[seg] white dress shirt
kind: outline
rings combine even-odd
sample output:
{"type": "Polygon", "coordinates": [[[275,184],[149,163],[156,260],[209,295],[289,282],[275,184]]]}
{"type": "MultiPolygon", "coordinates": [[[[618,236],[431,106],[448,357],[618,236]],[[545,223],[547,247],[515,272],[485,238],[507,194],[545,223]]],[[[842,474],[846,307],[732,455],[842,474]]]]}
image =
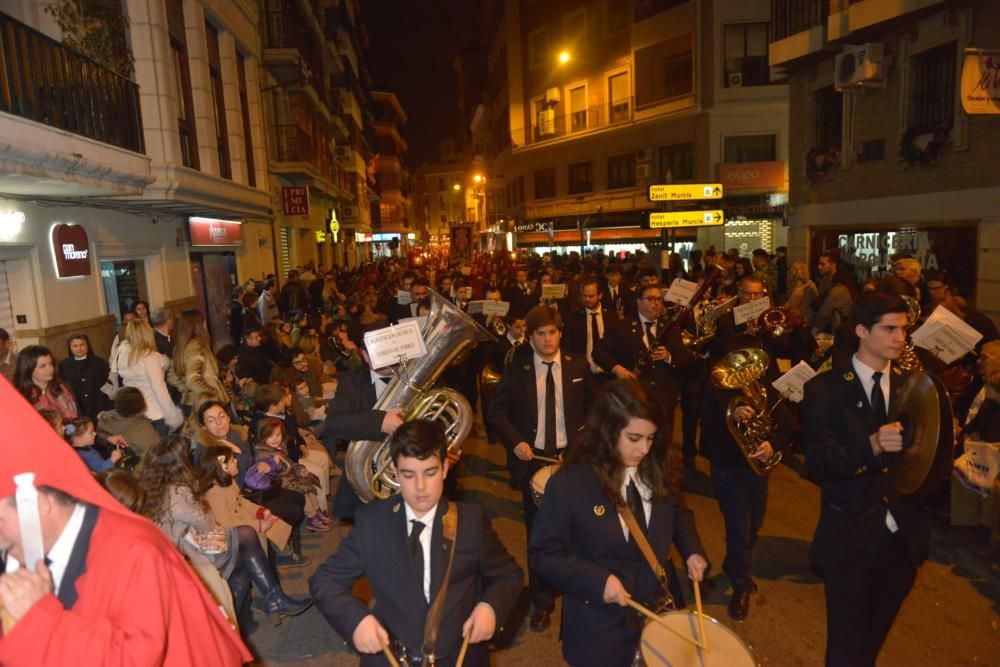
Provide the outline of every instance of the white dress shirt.
{"type": "MultiPolygon", "coordinates": [[[[74,509],[62,532],[46,555],[49,560],[48,567],[52,577],[54,594],[58,595],[62,580],[66,571],[76,541],[81,529],[85,513],[85,505],[77,504],[74,509]]],[[[20,568],[20,563],[12,556],[8,555],[6,561],[5,572],[14,572],[20,568]]]]}
{"type": "MultiPolygon", "coordinates": [[[[545,391],[548,366],[536,351],[533,355],[536,385],[538,421],[538,427],[534,445],[535,449],[545,449],[545,391]]],[[[557,353],[552,365],[552,370],[555,389],[556,435],[556,445],[558,449],[566,448],[567,442],[563,396],[563,388],[561,366],[561,353],[557,353]]]]}
{"type": "Polygon", "coordinates": [[[591,324],[593,316],[597,315],[598,340],[603,339],[605,332],[601,306],[599,305],[595,310],[585,309],[587,338],[586,349],[586,356],[593,373],[600,373],[604,370],[594,362],[592,356],[594,347],[598,341],[593,341],[593,328],[591,324]]]}
{"type": "Polygon", "coordinates": [[[425,599],[430,603],[431,559],[431,542],[434,522],[438,506],[437,504],[421,517],[417,517],[409,505],[404,500],[407,536],[411,535],[413,528],[412,520],[420,521],[425,526],[419,536],[421,546],[423,554],[423,589],[425,599]]]}
{"type": "Polygon", "coordinates": [[[387,388],[393,377],[393,376],[384,377],[380,375],[374,370],[370,370],[371,381],[375,388],[376,396],[376,400],[378,400],[387,388]]]}
{"type": "MultiPolygon", "coordinates": [[[[871,398],[874,383],[874,373],[879,369],[873,369],[860,360],[856,354],[852,358],[852,364],[855,372],[862,384],[868,401],[868,408],[872,409],[871,398]]],[[[888,413],[890,394],[890,381],[891,363],[887,363],[881,372],[880,385],[885,402],[885,406],[888,413]]],[[[887,509],[885,523],[891,533],[897,532],[898,526],[892,514],[887,509]]]]}
{"type": "MultiPolygon", "coordinates": [[[[645,527],[648,529],[651,510],[651,505],[652,491],[640,478],[635,467],[626,467],[621,492],[621,497],[627,500],[627,489],[630,481],[634,480],[642,500],[645,523],[645,527]]],[[[620,522],[626,541],[629,537],[629,529],[624,519],[619,515],[620,522]]],[[[639,521],[640,517],[635,517],[639,521]]]]}

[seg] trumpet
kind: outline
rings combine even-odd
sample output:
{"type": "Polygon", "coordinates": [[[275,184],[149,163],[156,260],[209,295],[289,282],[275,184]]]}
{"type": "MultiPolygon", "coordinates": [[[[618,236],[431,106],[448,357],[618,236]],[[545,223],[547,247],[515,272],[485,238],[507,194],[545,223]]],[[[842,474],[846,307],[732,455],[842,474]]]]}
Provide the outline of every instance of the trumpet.
{"type": "Polygon", "coordinates": [[[772,307],[762,313],[758,318],[756,323],[758,330],[773,337],[781,336],[789,330],[789,312],[786,308],[772,307]]]}

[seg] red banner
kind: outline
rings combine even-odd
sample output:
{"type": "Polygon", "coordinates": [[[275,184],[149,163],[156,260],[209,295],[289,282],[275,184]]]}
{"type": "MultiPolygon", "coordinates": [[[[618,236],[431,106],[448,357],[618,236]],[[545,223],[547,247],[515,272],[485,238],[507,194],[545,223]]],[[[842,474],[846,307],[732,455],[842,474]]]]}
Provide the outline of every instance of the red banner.
{"type": "Polygon", "coordinates": [[[207,218],[193,217],[189,219],[189,227],[192,246],[238,246],[243,244],[242,231],[242,223],[237,221],[231,221],[207,218]]]}

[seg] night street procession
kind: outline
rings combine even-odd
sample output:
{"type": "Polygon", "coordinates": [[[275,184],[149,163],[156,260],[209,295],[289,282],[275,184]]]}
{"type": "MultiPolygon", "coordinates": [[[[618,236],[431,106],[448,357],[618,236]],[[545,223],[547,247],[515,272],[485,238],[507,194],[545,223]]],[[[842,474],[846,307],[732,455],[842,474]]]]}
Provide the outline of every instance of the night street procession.
{"type": "Polygon", "coordinates": [[[0,0],[0,556],[0,667],[812,667],[1000,667],[1000,1],[971,0],[0,0]]]}

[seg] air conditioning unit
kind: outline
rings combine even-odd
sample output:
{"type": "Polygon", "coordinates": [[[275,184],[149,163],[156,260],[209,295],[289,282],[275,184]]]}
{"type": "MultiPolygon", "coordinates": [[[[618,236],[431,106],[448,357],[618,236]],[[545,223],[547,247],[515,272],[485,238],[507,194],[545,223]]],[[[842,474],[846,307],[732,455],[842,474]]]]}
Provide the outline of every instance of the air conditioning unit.
{"type": "Polygon", "coordinates": [[[556,104],[560,102],[560,89],[557,87],[551,87],[546,90],[545,95],[545,102],[548,104],[556,104]]]}
{"type": "Polygon", "coordinates": [[[652,173],[652,165],[648,163],[638,163],[636,166],[636,179],[647,179],[651,177],[652,173]]]}
{"type": "Polygon", "coordinates": [[[343,219],[347,220],[356,219],[358,214],[356,207],[352,206],[344,206],[341,208],[341,212],[343,219]]]}
{"type": "Polygon", "coordinates": [[[728,86],[730,88],[738,88],[743,86],[743,80],[742,73],[736,72],[729,74],[727,78],[728,86]]]}
{"type": "Polygon", "coordinates": [[[538,132],[540,136],[550,136],[555,135],[556,131],[555,122],[555,109],[546,109],[538,112],[538,132]]]}
{"type": "Polygon", "coordinates": [[[834,76],[835,89],[839,91],[856,86],[877,85],[884,85],[885,62],[884,57],[884,45],[880,43],[868,43],[860,46],[851,46],[836,56],[834,76]]]}
{"type": "Polygon", "coordinates": [[[637,150],[636,155],[636,159],[638,163],[651,163],[653,160],[653,149],[649,147],[645,147],[637,150]]]}

